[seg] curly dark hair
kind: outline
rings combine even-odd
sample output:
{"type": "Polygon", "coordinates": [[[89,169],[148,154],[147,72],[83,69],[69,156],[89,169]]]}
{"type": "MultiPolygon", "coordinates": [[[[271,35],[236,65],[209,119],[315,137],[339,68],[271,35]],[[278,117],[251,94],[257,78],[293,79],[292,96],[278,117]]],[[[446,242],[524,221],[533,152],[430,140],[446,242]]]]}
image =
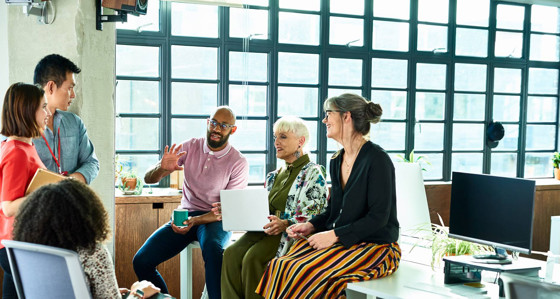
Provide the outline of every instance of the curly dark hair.
{"type": "Polygon", "coordinates": [[[44,186],[35,191],[23,202],[15,219],[13,232],[14,240],[46,245],[75,250],[81,248],[93,250],[96,243],[105,241],[109,237],[108,215],[101,201],[94,191],[85,184],[73,179],[67,179],[57,183],[44,186]]]}

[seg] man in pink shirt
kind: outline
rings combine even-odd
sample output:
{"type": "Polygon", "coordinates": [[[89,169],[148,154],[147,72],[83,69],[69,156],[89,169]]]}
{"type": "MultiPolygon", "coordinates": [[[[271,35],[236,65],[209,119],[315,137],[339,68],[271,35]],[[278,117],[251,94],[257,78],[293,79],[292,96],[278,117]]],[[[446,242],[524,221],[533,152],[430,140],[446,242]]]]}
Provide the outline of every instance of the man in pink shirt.
{"type": "Polygon", "coordinates": [[[229,240],[231,233],[223,231],[222,224],[211,211],[212,203],[219,202],[219,191],[226,189],[241,189],[247,187],[249,166],[245,157],[228,142],[229,136],[236,132],[235,116],[232,110],[225,106],[217,108],[212,117],[207,120],[207,138],[193,138],[178,146],[174,144],[169,149],[167,145],[161,160],[146,173],[144,179],[147,184],[157,183],[163,178],[176,170],[184,170],[183,195],[180,208],[189,210],[189,218],[186,222],[187,226],[179,227],[170,222],[162,226],[150,236],[136,254],[133,260],[134,269],[139,280],[148,280],[161,289],[162,293],[168,293],[167,286],[156,268],[161,263],[175,256],[193,241],[199,241],[205,265],[206,285],[210,299],[221,298],[220,282],[223,252],[223,248],[229,240]]]}

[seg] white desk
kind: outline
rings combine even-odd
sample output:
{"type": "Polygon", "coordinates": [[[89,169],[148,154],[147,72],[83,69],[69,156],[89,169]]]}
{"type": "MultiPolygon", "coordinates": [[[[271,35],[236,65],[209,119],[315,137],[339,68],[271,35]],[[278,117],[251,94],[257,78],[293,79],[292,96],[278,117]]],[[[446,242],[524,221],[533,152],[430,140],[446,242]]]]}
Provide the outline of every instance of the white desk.
{"type": "Polygon", "coordinates": [[[438,269],[434,271],[428,266],[401,260],[400,265],[396,272],[389,276],[384,278],[361,282],[348,284],[346,289],[347,299],[362,299],[379,297],[384,299],[413,298],[498,298],[498,286],[496,285],[485,283],[488,294],[480,293],[484,290],[460,285],[444,285],[444,275],[442,269],[438,269]]]}

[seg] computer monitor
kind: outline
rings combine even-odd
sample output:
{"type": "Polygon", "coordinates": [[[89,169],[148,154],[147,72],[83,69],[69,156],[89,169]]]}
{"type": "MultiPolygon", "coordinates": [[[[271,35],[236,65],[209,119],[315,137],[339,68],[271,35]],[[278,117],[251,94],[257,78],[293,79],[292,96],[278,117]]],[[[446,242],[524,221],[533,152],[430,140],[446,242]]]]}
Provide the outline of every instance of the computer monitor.
{"type": "Polygon", "coordinates": [[[455,238],[492,246],[496,250],[496,255],[478,256],[476,258],[507,259],[507,254],[505,250],[509,250],[529,254],[532,247],[533,213],[534,207],[535,181],[525,179],[501,177],[489,175],[453,172],[452,177],[452,184],[449,229],[449,236],[455,238]]]}

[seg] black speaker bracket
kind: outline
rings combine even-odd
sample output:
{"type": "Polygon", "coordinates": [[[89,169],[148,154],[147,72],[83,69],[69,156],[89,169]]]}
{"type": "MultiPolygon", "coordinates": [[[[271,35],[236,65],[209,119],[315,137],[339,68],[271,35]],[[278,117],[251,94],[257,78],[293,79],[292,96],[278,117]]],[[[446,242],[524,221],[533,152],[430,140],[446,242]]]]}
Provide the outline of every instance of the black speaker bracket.
{"type": "Polygon", "coordinates": [[[96,29],[100,31],[102,31],[103,27],[102,28],[102,23],[107,22],[126,22],[127,20],[127,12],[123,11],[116,11],[119,13],[115,15],[102,15],[102,10],[101,1],[103,0],[95,0],[96,6],[96,29]]]}

